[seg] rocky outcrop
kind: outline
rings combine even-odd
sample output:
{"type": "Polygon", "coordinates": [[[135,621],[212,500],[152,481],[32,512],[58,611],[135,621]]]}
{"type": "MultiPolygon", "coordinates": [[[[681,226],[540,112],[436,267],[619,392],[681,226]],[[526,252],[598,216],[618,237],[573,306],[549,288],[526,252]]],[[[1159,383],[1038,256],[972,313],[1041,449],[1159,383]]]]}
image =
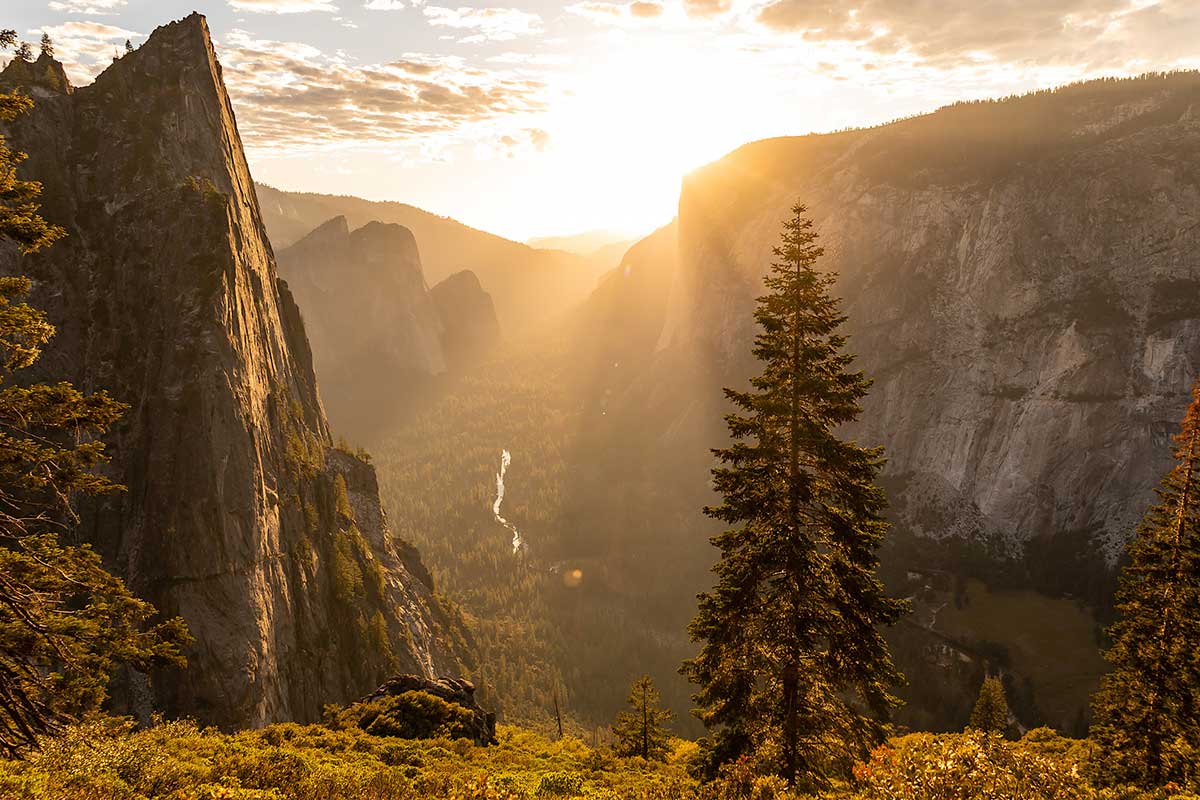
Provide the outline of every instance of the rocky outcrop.
{"type": "MultiPolygon", "coordinates": [[[[87,391],[106,389],[131,407],[109,439],[113,477],[128,490],[85,506],[79,532],[132,587],[166,614],[183,616],[195,637],[186,670],[152,677],[147,706],[220,725],[254,725],[282,719],[315,720],[323,703],[351,700],[399,669],[430,676],[456,672],[464,632],[442,611],[418,559],[389,532],[371,466],[332,445],[299,312],[286,286],[279,282],[232,111],[203,16],[195,15],[157,29],[142,47],[116,61],[91,84],[71,92],[34,83],[35,109],[4,131],[12,147],[30,153],[22,172],[45,183],[45,217],[67,228],[67,238],[37,255],[0,252],[0,272],[34,277],[34,301],[59,328],[34,377],[69,380],[87,391]]],[[[22,86],[23,75],[10,67],[0,81],[22,86]]]]}
{"type": "Polygon", "coordinates": [[[329,220],[278,255],[279,270],[297,300],[309,336],[325,405],[335,430],[358,437],[400,408],[420,383],[446,370],[447,360],[443,344],[443,309],[435,305],[424,278],[417,244],[409,230],[400,225],[371,222],[351,232],[344,215],[329,220]]]}
{"type": "Polygon", "coordinates": [[[484,290],[475,274],[470,271],[463,271],[452,275],[433,287],[431,295],[443,327],[442,344],[447,363],[455,370],[461,370],[479,363],[493,351],[500,341],[501,331],[491,296],[484,290]]]}
{"type": "Polygon", "coordinates": [[[467,710],[473,718],[472,738],[477,745],[485,746],[497,743],[495,714],[484,710],[477,702],[475,696],[475,686],[471,681],[463,679],[432,679],[410,674],[402,674],[390,678],[370,694],[362,698],[359,703],[367,704],[388,697],[397,697],[410,692],[423,692],[467,710]]]}

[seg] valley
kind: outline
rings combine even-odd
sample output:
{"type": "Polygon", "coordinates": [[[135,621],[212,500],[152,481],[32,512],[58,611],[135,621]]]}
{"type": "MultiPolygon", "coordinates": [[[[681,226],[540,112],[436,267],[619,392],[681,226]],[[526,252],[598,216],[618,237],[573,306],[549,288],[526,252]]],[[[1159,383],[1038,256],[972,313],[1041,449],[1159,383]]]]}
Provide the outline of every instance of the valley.
{"type": "Polygon", "coordinates": [[[637,240],[603,229],[521,243],[397,201],[278,189],[255,180],[238,121],[246,98],[202,14],[191,13],[117,53],[89,84],[74,86],[48,34],[36,59],[8,35],[14,54],[0,78],[0,798],[477,798],[569,797],[720,800],[968,800],[1184,800],[1200,789],[1200,511],[1200,293],[1200,72],[1177,71],[1088,80],[992,100],[963,102],[877,126],[752,141],[683,176],[676,216],[637,240]]]}

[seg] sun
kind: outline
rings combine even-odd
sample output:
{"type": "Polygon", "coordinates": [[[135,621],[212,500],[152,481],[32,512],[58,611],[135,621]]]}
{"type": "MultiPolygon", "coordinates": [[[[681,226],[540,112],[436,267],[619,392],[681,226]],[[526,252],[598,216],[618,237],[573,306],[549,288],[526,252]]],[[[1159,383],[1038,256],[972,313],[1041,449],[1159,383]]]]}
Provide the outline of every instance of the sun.
{"type": "Polygon", "coordinates": [[[761,111],[751,114],[743,98],[757,68],[739,54],[696,47],[692,40],[682,36],[662,35],[633,38],[605,48],[600,58],[587,64],[587,69],[570,75],[562,99],[546,119],[554,143],[545,155],[549,181],[586,188],[572,197],[569,211],[578,221],[560,220],[561,230],[585,229],[601,219],[610,228],[647,231],[670,220],[675,214],[681,178],[688,172],[719,157],[747,140],[748,120],[761,120],[761,111]]]}

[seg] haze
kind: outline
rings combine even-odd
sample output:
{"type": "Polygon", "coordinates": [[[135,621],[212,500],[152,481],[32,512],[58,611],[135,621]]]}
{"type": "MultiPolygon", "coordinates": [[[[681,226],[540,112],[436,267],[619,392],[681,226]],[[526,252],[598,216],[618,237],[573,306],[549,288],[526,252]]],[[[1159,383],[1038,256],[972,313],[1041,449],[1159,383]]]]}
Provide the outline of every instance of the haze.
{"type": "Polygon", "coordinates": [[[87,83],[128,39],[138,46],[158,23],[199,9],[209,18],[255,177],[281,188],[403,201],[515,239],[601,229],[640,235],[673,218],[681,175],[747,142],[762,138],[876,124],[959,100],[1010,94],[1100,75],[1124,75],[1200,65],[1192,44],[1200,33],[1200,8],[1189,0],[1022,0],[1004,3],[874,0],[832,5],[806,0],[666,0],[662,2],[518,2],[463,5],[432,0],[53,0],[19,0],[6,4],[8,23],[33,40],[48,30],[75,83],[87,83]]]}

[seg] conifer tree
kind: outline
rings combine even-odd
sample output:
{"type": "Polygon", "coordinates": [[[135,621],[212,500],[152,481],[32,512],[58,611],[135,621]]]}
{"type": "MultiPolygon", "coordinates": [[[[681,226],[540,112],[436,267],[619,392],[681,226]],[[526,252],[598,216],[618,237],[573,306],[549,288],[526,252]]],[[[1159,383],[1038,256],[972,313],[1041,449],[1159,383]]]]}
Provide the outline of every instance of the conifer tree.
{"type": "Polygon", "coordinates": [[[724,465],[713,470],[714,488],[723,495],[723,503],[704,512],[732,527],[711,540],[721,551],[715,588],[699,596],[699,611],[689,630],[702,649],[682,670],[700,688],[694,696],[698,716],[714,733],[707,746],[711,768],[753,749],[770,769],[793,785],[817,789],[848,770],[883,738],[886,719],[899,702],[891,689],[902,681],[879,629],[896,622],[905,609],[904,602],[887,597],[877,575],[878,551],[888,527],[881,514],[887,500],[875,481],[883,463],[882,451],[838,438],[838,429],[858,418],[870,381],[851,369],[853,358],[839,329],[845,319],[830,291],[835,276],[815,269],[823,251],[803,205],[796,205],[784,231],[754,316],[760,327],[753,353],[763,366],[750,391],[724,390],[738,411],[725,417],[733,444],[713,452],[724,465]]]}
{"type": "Polygon", "coordinates": [[[615,751],[622,756],[639,756],[645,759],[664,760],[669,751],[670,732],[664,727],[675,717],[672,711],[662,708],[659,693],[650,677],[643,675],[633,683],[627,700],[630,710],[619,713],[612,728],[616,741],[615,751]]]}
{"type": "Polygon", "coordinates": [[[14,52],[14,55],[16,59],[26,62],[31,62],[33,59],[32,49],[29,43],[22,40],[17,46],[14,52]]]}
{"type": "Polygon", "coordinates": [[[1176,463],[1160,484],[1157,501],[1146,513],[1128,550],[1128,562],[1122,571],[1117,597],[1118,620],[1108,630],[1111,644],[1105,655],[1112,667],[1094,698],[1091,736],[1101,748],[1100,771],[1109,782],[1158,787],[1170,782],[1200,790],[1200,381],[1172,448],[1176,463]]]}
{"type": "MultiPolygon", "coordinates": [[[[98,436],[120,417],[125,407],[101,391],[87,396],[66,383],[32,384],[16,381],[16,374],[34,363],[54,331],[42,312],[20,301],[31,285],[26,277],[0,277],[0,754],[17,755],[37,745],[38,737],[102,704],[112,669],[120,662],[143,670],[156,663],[181,663],[179,645],[187,639],[181,620],[147,625],[156,612],[153,607],[131,595],[122,581],[104,570],[98,556],[88,547],[65,544],[59,539],[76,521],[71,502],[76,495],[112,492],[120,488],[94,470],[107,460],[98,436]]],[[[0,247],[13,247],[29,255],[64,235],[61,229],[47,223],[38,213],[39,183],[17,179],[16,169],[24,155],[10,150],[0,135],[0,247]]],[[[0,120],[11,121],[31,106],[27,96],[0,93],[0,120]]]]}
{"type": "Polygon", "coordinates": [[[44,32],[42,34],[40,45],[40,54],[49,58],[54,58],[54,48],[52,40],[48,33],[44,32]]]}
{"type": "Polygon", "coordinates": [[[131,40],[127,39],[124,44],[124,48],[126,53],[131,53],[134,49],[133,44],[132,46],[131,40]]]}
{"type": "Polygon", "coordinates": [[[968,728],[982,731],[1002,734],[1007,731],[1009,711],[1002,681],[997,678],[987,677],[983,682],[976,702],[969,717],[968,728]]]}

